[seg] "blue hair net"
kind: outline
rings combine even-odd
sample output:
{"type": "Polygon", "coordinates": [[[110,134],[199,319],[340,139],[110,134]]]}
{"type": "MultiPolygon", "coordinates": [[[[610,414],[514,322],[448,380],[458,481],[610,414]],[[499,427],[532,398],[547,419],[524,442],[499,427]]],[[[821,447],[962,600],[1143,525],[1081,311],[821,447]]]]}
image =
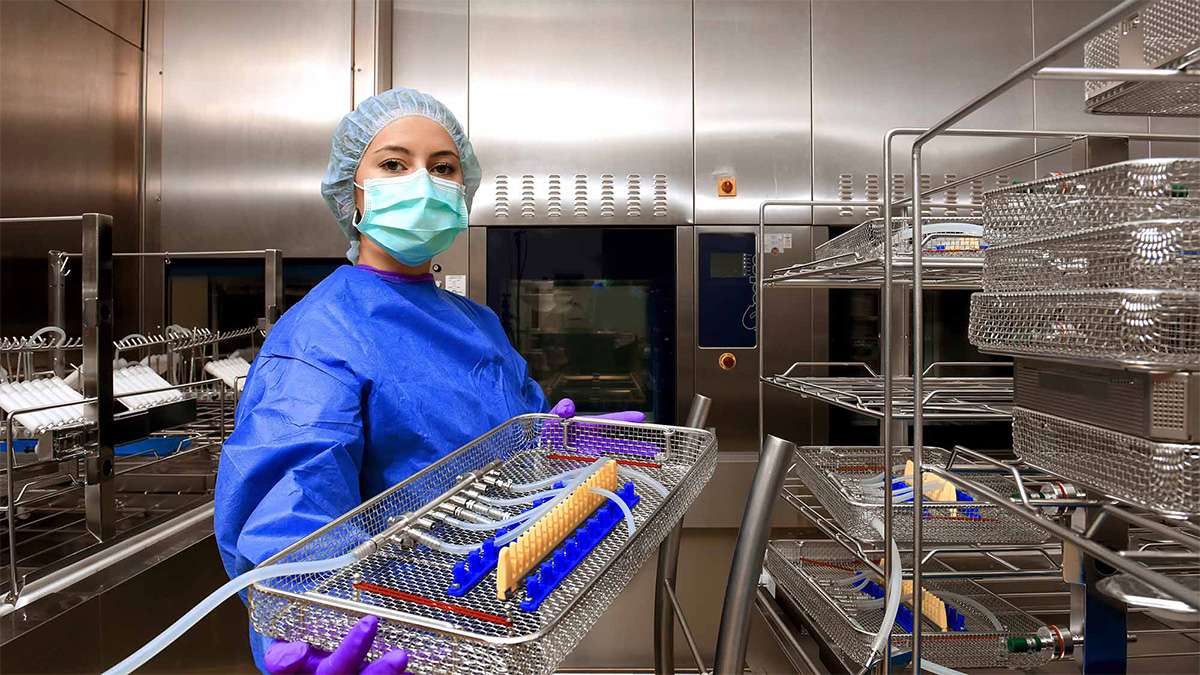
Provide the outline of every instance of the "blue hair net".
{"type": "Polygon", "coordinates": [[[423,116],[439,124],[450,136],[457,148],[464,178],[466,204],[469,210],[481,179],[481,168],[472,146],[464,130],[450,110],[430,95],[413,89],[397,88],[367,98],[354,110],[343,117],[334,132],[329,163],[321,185],[321,192],[344,233],[351,243],[346,255],[351,262],[357,262],[359,245],[353,222],[355,212],[354,177],[364,152],[377,133],[393,121],[406,116],[423,116]]]}

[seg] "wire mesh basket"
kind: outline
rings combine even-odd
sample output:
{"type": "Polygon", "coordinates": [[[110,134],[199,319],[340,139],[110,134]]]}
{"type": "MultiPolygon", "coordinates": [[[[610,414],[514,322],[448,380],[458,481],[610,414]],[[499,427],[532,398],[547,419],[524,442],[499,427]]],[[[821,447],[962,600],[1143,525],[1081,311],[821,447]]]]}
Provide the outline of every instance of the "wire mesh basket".
{"type": "Polygon", "coordinates": [[[1200,292],[1123,289],[1016,293],[977,293],[972,295],[968,336],[971,343],[984,352],[1105,361],[1134,366],[1156,366],[1191,369],[1200,366],[1200,292]]]}
{"type": "Polygon", "coordinates": [[[1013,414],[1013,451],[1023,460],[1036,467],[1125,501],[1170,514],[1200,514],[1200,445],[1156,442],[1024,408],[1016,407],[1013,414]]]}
{"type": "MultiPolygon", "coordinates": [[[[629,538],[624,523],[603,538],[532,612],[520,608],[527,595],[523,589],[503,600],[498,599],[495,571],[477,585],[452,597],[447,592],[454,582],[453,567],[464,559],[397,536],[383,539],[376,552],[350,566],[327,573],[281,577],[254,585],[250,595],[250,620],[257,631],[274,638],[305,641],[326,649],[334,649],[351,626],[364,615],[375,614],[382,619],[371,653],[372,659],[393,648],[410,650],[410,670],[420,673],[551,673],[623,589],[683,515],[713,473],[716,459],[716,438],[707,431],[680,427],[585,420],[565,420],[549,415],[526,415],[510,420],[281,552],[262,565],[323,559],[341,555],[411,519],[405,517],[431,505],[473,472],[483,472],[484,496],[504,485],[546,479],[569,469],[589,466],[596,457],[611,458],[630,470],[639,499],[632,511],[637,533],[629,538]],[[653,488],[654,480],[667,489],[665,497],[653,488]]],[[[457,529],[442,521],[426,533],[456,546],[479,544],[493,533],[457,529]]]]}
{"type": "MultiPolygon", "coordinates": [[[[923,253],[928,256],[978,256],[985,247],[981,239],[982,223],[978,218],[936,217],[922,218],[923,253]]],[[[839,256],[855,257],[863,259],[883,256],[885,243],[884,219],[875,217],[816,247],[814,251],[814,258],[818,260],[839,256]]],[[[892,219],[893,251],[895,255],[912,255],[912,218],[896,217],[892,219]]]]}
{"type": "MultiPolygon", "coordinates": [[[[1192,0],[1159,0],[1140,11],[1136,19],[1120,22],[1087,42],[1084,47],[1084,65],[1089,68],[1173,68],[1181,66],[1190,61],[1189,52],[1200,47],[1200,7],[1192,0]]],[[[1085,85],[1086,106],[1089,112],[1101,114],[1134,114],[1179,116],[1200,114],[1200,85],[1186,82],[1126,82],[1088,81],[1085,85]]]]}
{"type": "Polygon", "coordinates": [[[1200,291],[1200,218],[1152,220],[1124,223],[993,247],[986,251],[982,278],[983,290],[993,292],[1137,288],[1164,288],[1200,291]]]}
{"type": "MultiPolygon", "coordinates": [[[[876,526],[882,527],[885,511],[880,490],[865,483],[863,479],[880,478],[883,472],[883,449],[879,447],[844,447],[810,446],[797,449],[795,473],[810,489],[813,495],[850,536],[862,542],[881,542],[883,536],[876,526]]],[[[936,544],[963,543],[1041,543],[1049,538],[1045,531],[993,504],[981,501],[970,505],[940,506],[928,499],[923,502],[923,541],[936,544]]],[[[893,505],[893,535],[898,542],[912,542],[913,503],[894,500],[893,505]]],[[[921,460],[926,464],[948,466],[952,455],[942,448],[926,447],[921,460]]],[[[1002,476],[991,477],[980,475],[975,477],[984,485],[1006,491],[1012,482],[1002,476]]],[[[894,448],[894,459],[900,468],[912,457],[911,448],[894,448]]],[[[901,472],[894,467],[891,475],[896,476],[901,472]]]]}
{"type": "Polygon", "coordinates": [[[1167,158],[1128,161],[1011,186],[984,193],[984,239],[992,247],[1050,236],[1063,235],[1127,222],[1174,218],[1200,218],[1200,159],[1167,158]]]}
{"type": "MultiPolygon", "coordinates": [[[[867,597],[844,582],[859,572],[870,576],[872,571],[837,544],[821,541],[775,540],[768,544],[765,567],[792,602],[800,608],[819,632],[845,656],[860,664],[866,664],[871,655],[870,647],[884,616],[884,607],[862,603],[867,597]]],[[[1011,637],[1032,637],[1043,624],[973,581],[960,579],[940,579],[924,581],[923,586],[953,606],[966,617],[966,630],[943,632],[927,621],[922,626],[922,658],[953,668],[996,668],[1029,669],[1048,662],[1051,650],[1026,653],[1009,653],[1005,641],[1011,637]]],[[[892,647],[902,651],[911,650],[911,635],[897,626],[892,630],[892,647]]]]}

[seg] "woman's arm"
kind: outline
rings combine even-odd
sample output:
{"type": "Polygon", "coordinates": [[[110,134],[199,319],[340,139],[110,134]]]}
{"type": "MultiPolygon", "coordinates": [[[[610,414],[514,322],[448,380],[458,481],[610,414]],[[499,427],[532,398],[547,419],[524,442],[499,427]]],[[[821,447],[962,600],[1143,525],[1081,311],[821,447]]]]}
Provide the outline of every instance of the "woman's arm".
{"type": "Polygon", "coordinates": [[[356,390],[324,369],[293,357],[265,356],[249,376],[239,407],[235,428],[223,447],[215,494],[215,528],[222,556],[230,576],[243,572],[361,503],[359,479],[363,450],[363,431],[360,395],[356,390]]]}

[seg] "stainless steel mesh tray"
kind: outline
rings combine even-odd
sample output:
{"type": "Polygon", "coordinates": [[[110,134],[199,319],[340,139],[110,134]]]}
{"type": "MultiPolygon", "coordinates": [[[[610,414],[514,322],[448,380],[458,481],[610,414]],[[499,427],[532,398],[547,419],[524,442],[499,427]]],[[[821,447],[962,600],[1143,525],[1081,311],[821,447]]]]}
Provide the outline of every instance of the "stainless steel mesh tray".
{"type": "Polygon", "coordinates": [[[1123,289],[1096,291],[1058,291],[1031,293],[977,293],[972,295],[968,336],[971,343],[986,352],[1094,360],[1143,367],[1156,366],[1191,369],[1200,365],[1200,292],[1123,289]]]}
{"type": "Polygon", "coordinates": [[[1069,234],[1127,222],[1171,218],[1200,218],[1200,159],[1183,158],[1133,160],[1010,186],[984,193],[984,239],[991,247],[1043,237],[1069,234]]]}
{"type": "MultiPolygon", "coordinates": [[[[1137,21],[1125,20],[1084,43],[1084,65],[1090,68],[1131,68],[1178,67],[1190,61],[1189,52],[1200,47],[1200,6],[1193,0],[1161,0],[1146,7],[1138,13],[1137,21]]],[[[1089,112],[1100,114],[1200,115],[1200,85],[1181,82],[1122,82],[1090,81],[1085,84],[1086,106],[1089,112]]]]}
{"type": "MultiPolygon", "coordinates": [[[[682,516],[714,472],[717,440],[709,431],[679,427],[561,419],[546,415],[527,415],[513,419],[393,487],[273,557],[262,565],[322,559],[345,554],[405,516],[433,502],[461,481],[461,476],[497,465],[490,476],[519,483],[549,477],[601,455],[622,461],[662,483],[669,491],[665,498],[639,478],[635,489],[641,500],[633,510],[637,530],[633,539],[626,536],[623,524],[599,543],[533,613],[518,608],[524,591],[504,601],[496,599],[494,571],[464,596],[448,597],[452,565],[463,558],[386,538],[375,552],[354,565],[327,573],[281,577],[253,586],[250,595],[250,617],[255,630],[274,638],[305,641],[326,649],[335,648],[348,629],[362,616],[373,613],[382,619],[371,657],[398,647],[413,653],[409,668],[417,673],[551,673],[623,589],[682,516]],[[354,583],[369,582],[419,599],[412,601],[353,588],[354,583]]],[[[492,534],[447,528],[434,534],[455,544],[476,544],[492,534]]]]}
{"type": "MultiPolygon", "coordinates": [[[[870,656],[870,646],[883,618],[883,608],[863,608],[857,603],[864,595],[836,582],[860,571],[870,575],[870,570],[838,544],[820,541],[776,540],[768,544],[765,567],[794,604],[799,607],[828,642],[857,663],[864,664],[870,656]]],[[[946,593],[968,598],[994,614],[1002,627],[998,631],[972,603],[948,600],[966,616],[967,632],[944,632],[926,622],[922,635],[923,658],[953,668],[1034,668],[1049,660],[1049,650],[1023,654],[1009,653],[1005,646],[1007,637],[1033,637],[1042,623],[972,581],[943,579],[926,581],[923,587],[936,594],[946,593]]],[[[892,646],[900,650],[911,650],[911,635],[895,626],[892,633],[892,646]]]]}
{"type": "MultiPolygon", "coordinates": [[[[923,252],[926,256],[979,256],[984,247],[980,238],[982,221],[977,218],[937,217],[922,218],[923,252]]],[[[884,221],[881,217],[867,221],[816,247],[813,256],[818,260],[839,256],[856,256],[863,259],[884,255],[885,240],[884,221]]],[[[912,255],[912,218],[897,217],[892,219],[893,243],[893,253],[900,255],[912,255]]]]}
{"type": "MultiPolygon", "coordinates": [[[[880,497],[871,494],[861,483],[861,479],[880,475],[883,471],[883,449],[879,447],[846,447],[810,446],[797,449],[794,472],[810,489],[813,495],[850,536],[863,542],[880,542],[882,538],[874,523],[883,523],[885,510],[880,497]]],[[[924,517],[923,541],[936,544],[967,543],[1001,544],[1006,543],[1042,543],[1050,538],[1045,531],[995,505],[980,501],[968,506],[939,506],[927,499],[923,504],[924,517]],[[964,515],[964,507],[970,515],[964,515]]],[[[898,542],[912,542],[913,504],[894,502],[893,535],[898,542]]],[[[935,447],[926,447],[922,459],[924,463],[948,466],[951,456],[949,452],[935,447]]],[[[1012,482],[1004,476],[989,477],[981,474],[975,477],[979,482],[1002,491],[1007,491],[1012,482]]],[[[894,461],[900,466],[912,457],[911,448],[895,448],[894,461]]]]}
{"type": "Polygon", "coordinates": [[[1137,288],[1152,288],[1200,291],[1200,219],[1166,219],[1125,223],[993,247],[986,250],[981,282],[985,291],[994,292],[1137,288]]]}
{"type": "Polygon", "coordinates": [[[1170,514],[1200,514],[1200,445],[1155,442],[1023,408],[1018,407],[1013,410],[1013,451],[1023,460],[1036,467],[1125,501],[1170,514]]]}

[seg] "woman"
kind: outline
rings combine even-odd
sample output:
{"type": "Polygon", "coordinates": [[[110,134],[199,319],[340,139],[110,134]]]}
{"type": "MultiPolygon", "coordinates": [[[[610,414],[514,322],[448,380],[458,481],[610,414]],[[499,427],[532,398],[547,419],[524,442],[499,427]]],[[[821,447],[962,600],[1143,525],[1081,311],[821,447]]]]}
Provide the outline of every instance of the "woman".
{"type": "MultiPolygon", "coordinates": [[[[350,243],[347,256],[354,266],[342,266],[315,287],[276,323],[252,366],[237,412],[235,429],[225,443],[217,479],[215,525],[218,544],[227,572],[234,577],[512,416],[547,410],[545,397],[489,309],[437,287],[430,272],[431,259],[449,248],[455,237],[465,231],[470,203],[482,174],[472,146],[452,113],[432,97],[414,90],[396,89],[367,99],[341,121],[334,133],[330,163],[320,189],[350,243]]],[[[263,638],[252,633],[251,642],[258,667],[274,672],[356,671],[373,639],[376,621],[362,621],[331,658],[302,644],[275,645],[265,661],[263,638]]],[[[373,666],[377,672],[399,672],[404,664],[390,655],[373,666]]],[[[564,398],[552,411],[563,416],[574,415],[574,404],[564,398]]],[[[641,413],[618,413],[621,419],[641,422],[641,413]]]]}

